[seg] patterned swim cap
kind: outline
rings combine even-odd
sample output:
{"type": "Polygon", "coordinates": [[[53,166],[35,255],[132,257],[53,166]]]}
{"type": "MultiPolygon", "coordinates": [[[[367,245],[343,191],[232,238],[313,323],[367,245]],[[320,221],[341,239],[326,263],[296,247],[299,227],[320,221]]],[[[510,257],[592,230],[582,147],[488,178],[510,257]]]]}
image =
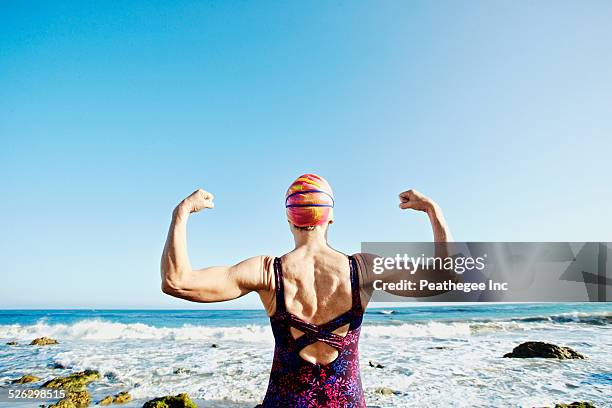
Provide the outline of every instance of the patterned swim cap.
{"type": "Polygon", "coordinates": [[[314,226],[321,225],[333,220],[333,212],[334,202],[332,189],[325,179],[315,174],[304,174],[296,179],[291,185],[287,191],[285,201],[286,212],[289,221],[296,226],[301,227],[314,226]]]}

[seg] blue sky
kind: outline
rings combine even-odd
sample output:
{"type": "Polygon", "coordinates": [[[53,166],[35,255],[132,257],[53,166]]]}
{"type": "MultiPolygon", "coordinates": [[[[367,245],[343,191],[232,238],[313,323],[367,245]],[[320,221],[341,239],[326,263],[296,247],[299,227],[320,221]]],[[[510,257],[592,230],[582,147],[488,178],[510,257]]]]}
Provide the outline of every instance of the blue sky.
{"type": "MultiPolygon", "coordinates": [[[[159,259],[173,205],[198,186],[216,194],[216,209],[191,218],[189,249],[194,266],[232,263],[256,254],[278,255],[291,249],[292,242],[284,216],[283,195],[289,183],[302,172],[316,172],[327,178],[336,192],[336,222],[329,233],[332,245],[346,252],[359,252],[360,241],[428,241],[431,237],[426,216],[397,209],[397,193],[414,187],[439,201],[458,241],[610,241],[612,228],[610,158],[612,154],[612,4],[608,2],[423,2],[38,2],[4,1],[0,6],[0,168],[3,178],[0,206],[0,307],[207,307],[168,298],[159,291],[159,259]]],[[[254,296],[215,307],[256,307],[258,299],[254,296]]]]}

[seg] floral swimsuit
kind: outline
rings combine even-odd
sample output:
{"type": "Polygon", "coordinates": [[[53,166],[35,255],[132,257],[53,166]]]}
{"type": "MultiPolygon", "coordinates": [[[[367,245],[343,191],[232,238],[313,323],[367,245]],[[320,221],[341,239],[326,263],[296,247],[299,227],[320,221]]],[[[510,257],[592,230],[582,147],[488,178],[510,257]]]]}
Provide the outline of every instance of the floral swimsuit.
{"type": "Polygon", "coordinates": [[[352,302],[350,310],[326,323],[319,325],[306,322],[286,310],[281,262],[280,258],[275,258],[274,267],[276,290],[276,312],[270,319],[275,342],[274,358],[267,391],[262,407],[267,408],[273,407],[310,408],[362,408],[366,407],[361,383],[358,353],[358,343],[363,315],[363,310],[360,298],[357,264],[354,258],[349,256],[352,302]],[[303,359],[299,354],[303,348],[316,342],[322,342],[338,350],[338,358],[327,364],[314,364],[303,359]],[[349,323],[349,331],[344,337],[332,332],[349,323]],[[290,326],[305,333],[296,339],[291,335],[290,326]]]}

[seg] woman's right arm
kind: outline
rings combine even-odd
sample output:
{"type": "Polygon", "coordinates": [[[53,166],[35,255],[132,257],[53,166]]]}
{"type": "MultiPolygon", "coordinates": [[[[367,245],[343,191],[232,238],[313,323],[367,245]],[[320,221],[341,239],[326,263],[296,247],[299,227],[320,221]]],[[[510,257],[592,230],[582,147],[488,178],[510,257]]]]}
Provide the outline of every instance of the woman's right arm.
{"type": "Polygon", "coordinates": [[[172,296],[196,302],[217,302],[234,299],[253,291],[264,291],[269,289],[270,283],[269,268],[266,264],[269,257],[261,256],[253,257],[231,266],[213,266],[201,269],[193,270],[187,252],[187,220],[191,214],[206,208],[213,208],[213,195],[203,190],[199,189],[186,198],[175,208],[161,259],[161,287],[163,292],[172,296]]]}

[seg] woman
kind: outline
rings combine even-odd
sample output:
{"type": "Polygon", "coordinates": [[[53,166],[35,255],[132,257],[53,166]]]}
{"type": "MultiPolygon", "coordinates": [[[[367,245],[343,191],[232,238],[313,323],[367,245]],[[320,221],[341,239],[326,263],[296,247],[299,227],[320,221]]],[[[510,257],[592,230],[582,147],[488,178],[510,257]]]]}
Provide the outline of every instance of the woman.
{"type": "MultiPolygon", "coordinates": [[[[279,258],[268,256],[253,257],[232,266],[212,267],[196,270],[191,268],[186,249],[186,227],[188,215],[213,206],[213,194],[199,189],[182,201],[174,211],[161,263],[163,293],[197,302],[219,302],[237,298],[254,290],[258,293],[269,317],[275,339],[274,359],[263,407],[366,407],[361,383],[358,356],[358,343],[362,317],[370,297],[372,276],[370,266],[373,255],[365,254],[345,255],[331,248],[327,242],[327,230],[333,219],[334,202],[332,189],[323,178],[313,174],[301,175],[289,188],[285,198],[287,218],[295,241],[295,249],[279,258]]],[[[424,211],[429,215],[436,242],[446,242],[449,237],[440,208],[431,200],[413,189],[400,194],[400,208],[424,211]]]]}

